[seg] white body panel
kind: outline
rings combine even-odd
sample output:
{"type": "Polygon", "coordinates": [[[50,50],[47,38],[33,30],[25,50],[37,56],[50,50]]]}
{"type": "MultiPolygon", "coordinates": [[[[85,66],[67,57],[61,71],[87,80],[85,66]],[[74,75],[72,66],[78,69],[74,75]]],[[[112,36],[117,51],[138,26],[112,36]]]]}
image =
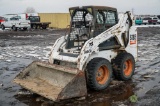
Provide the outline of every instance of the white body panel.
{"type": "Polygon", "coordinates": [[[143,20],[143,24],[148,24],[148,20],[143,20]]]}

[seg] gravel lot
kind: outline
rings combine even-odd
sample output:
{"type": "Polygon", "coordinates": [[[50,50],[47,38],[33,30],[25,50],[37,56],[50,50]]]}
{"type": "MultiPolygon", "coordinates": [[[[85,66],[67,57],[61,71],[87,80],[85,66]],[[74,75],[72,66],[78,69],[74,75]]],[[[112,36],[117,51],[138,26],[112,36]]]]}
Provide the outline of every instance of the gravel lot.
{"type": "Polygon", "coordinates": [[[36,60],[47,61],[51,46],[53,45],[56,39],[65,34],[66,30],[44,30],[22,31],[18,31],[16,32],[8,30],[4,31],[0,30],[0,106],[37,106],[64,105],[93,106],[119,106],[119,105],[123,106],[127,105],[136,106],[138,105],[143,106],[159,106],[160,102],[160,43],[160,27],[149,28],[138,28],[138,60],[136,63],[136,70],[134,75],[131,81],[125,82],[117,81],[113,81],[111,85],[106,90],[99,92],[93,92],[89,91],[88,97],[76,98],[58,102],[54,102],[44,98],[40,96],[27,91],[19,86],[13,83],[12,81],[17,74],[25,67],[33,61],[36,60]],[[135,103],[132,103],[130,99],[133,95],[138,99],[135,103]]]}

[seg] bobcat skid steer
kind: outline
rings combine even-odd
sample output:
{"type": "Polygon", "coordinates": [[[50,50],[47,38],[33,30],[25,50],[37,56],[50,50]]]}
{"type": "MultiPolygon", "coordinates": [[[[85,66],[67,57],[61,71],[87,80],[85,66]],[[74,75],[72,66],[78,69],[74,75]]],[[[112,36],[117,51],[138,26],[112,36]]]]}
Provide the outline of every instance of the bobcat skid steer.
{"type": "Polygon", "coordinates": [[[137,30],[134,26],[135,21],[133,15],[129,12],[120,15],[120,19],[118,16],[117,9],[115,8],[103,6],[84,6],[82,7],[73,7],[69,9],[71,17],[70,29],[67,35],[57,39],[50,52],[49,62],[40,62],[36,61],[32,63],[18,74],[14,80],[14,82],[31,91],[54,101],[58,101],[64,99],[85,96],[87,95],[87,89],[94,90],[101,90],[106,89],[109,85],[111,81],[113,74],[117,80],[129,80],[134,73],[135,67],[135,62],[137,59],[137,30]]]}

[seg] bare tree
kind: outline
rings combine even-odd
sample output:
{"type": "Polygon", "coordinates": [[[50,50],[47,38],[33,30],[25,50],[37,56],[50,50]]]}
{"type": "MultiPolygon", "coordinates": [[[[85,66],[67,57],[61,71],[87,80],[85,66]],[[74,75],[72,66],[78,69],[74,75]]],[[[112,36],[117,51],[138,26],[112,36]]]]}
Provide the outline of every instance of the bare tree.
{"type": "Polygon", "coordinates": [[[35,13],[36,12],[34,8],[32,7],[27,7],[25,11],[25,13],[35,13]]]}

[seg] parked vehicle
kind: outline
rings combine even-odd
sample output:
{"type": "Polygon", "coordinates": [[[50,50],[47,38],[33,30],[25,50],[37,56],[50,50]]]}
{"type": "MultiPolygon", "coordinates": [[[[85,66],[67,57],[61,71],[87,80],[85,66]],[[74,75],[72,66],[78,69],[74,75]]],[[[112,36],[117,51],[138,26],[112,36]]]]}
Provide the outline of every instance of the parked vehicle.
{"type": "Polygon", "coordinates": [[[153,25],[157,24],[158,20],[158,18],[156,17],[145,17],[147,18],[143,18],[143,22],[142,23],[146,25],[147,24],[155,24],[153,25]]]}
{"type": "Polygon", "coordinates": [[[142,23],[145,25],[149,24],[148,20],[151,20],[151,18],[146,17],[148,18],[143,18],[142,23]]]}
{"type": "Polygon", "coordinates": [[[160,24],[160,15],[157,15],[158,20],[157,21],[158,24],[160,24]]]}
{"type": "Polygon", "coordinates": [[[152,21],[152,25],[153,23],[154,25],[157,24],[158,18],[156,17],[151,17],[152,21]]]}
{"type": "Polygon", "coordinates": [[[52,23],[50,22],[40,22],[40,16],[38,16],[38,13],[21,13],[23,14],[18,14],[18,17],[19,15],[21,19],[24,20],[30,20],[31,24],[31,28],[35,29],[40,28],[45,29],[50,26],[48,25],[52,23]]]}
{"type": "Polygon", "coordinates": [[[4,17],[0,17],[0,28],[1,26],[1,22],[5,21],[4,20],[4,17]]]}
{"type": "Polygon", "coordinates": [[[157,23],[160,24],[160,19],[159,20],[158,18],[157,23]]]}
{"type": "Polygon", "coordinates": [[[50,26],[48,25],[52,23],[50,22],[40,22],[40,16],[28,16],[28,20],[30,20],[31,24],[31,28],[35,29],[39,28],[46,29],[46,28],[50,26]]]}
{"type": "Polygon", "coordinates": [[[21,20],[19,16],[15,16],[10,18],[5,18],[5,21],[1,23],[1,26],[3,30],[6,28],[11,28],[15,31],[17,31],[17,29],[23,28],[21,29],[26,30],[28,29],[26,28],[30,28],[30,21],[28,20],[21,20]]]}
{"type": "Polygon", "coordinates": [[[152,24],[152,18],[149,18],[148,21],[149,24],[152,24]]]}
{"type": "Polygon", "coordinates": [[[0,17],[0,25],[1,23],[2,22],[5,20],[4,17],[0,17]]]}
{"type": "Polygon", "coordinates": [[[135,21],[136,26],[137,25],[141,25],[142,23],[142,18],[141,17],[137,17],[135,21]]]}

